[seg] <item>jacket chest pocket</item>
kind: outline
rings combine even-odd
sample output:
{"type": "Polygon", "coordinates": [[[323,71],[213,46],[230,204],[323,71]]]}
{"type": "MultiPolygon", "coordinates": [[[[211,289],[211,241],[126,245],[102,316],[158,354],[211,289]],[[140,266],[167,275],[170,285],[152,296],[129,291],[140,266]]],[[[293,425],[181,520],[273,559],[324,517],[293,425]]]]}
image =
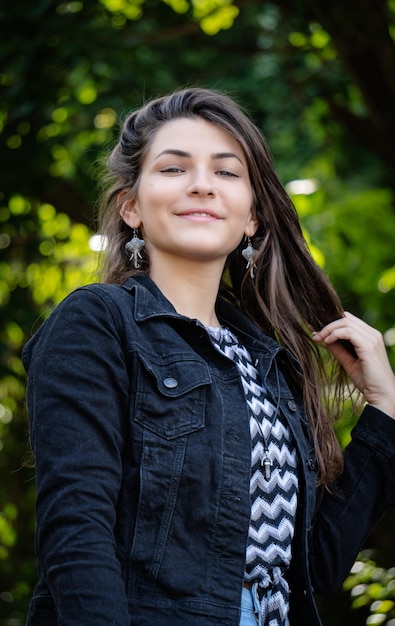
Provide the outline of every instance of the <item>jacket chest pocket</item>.
{"type": "Polygon", "coordinates": [[[134,421],[143,427],[168,440],[183,436],[198,430],[204,427],[206,391],[207,385],[211,383],[211,375],[208,367],[205,363],[195,360],[175,359],[165,363],[158,363],[144,355],[139,355],[141,366],[138,376],[134,421]]]}

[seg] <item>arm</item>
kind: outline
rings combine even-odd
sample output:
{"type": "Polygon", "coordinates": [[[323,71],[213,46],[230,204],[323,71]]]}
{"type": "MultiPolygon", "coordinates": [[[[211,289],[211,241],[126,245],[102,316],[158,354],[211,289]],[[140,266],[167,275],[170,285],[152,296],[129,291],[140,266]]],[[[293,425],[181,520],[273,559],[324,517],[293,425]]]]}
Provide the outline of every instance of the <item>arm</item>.
{"type": "Polygon", "coordinates": [[[346,447],[344,458],[344,472],[330,491],[323,492],[313,522],[310,544],[310,568],[313,586],[317,593],[332,593],[339,588],[351,569],[356,557],[369,533],[388,508],[395,504],[395,421],[387,415],[371,406],[367,405],[352,433],[351,443],[346,447]]]}
{"type": "Polygon", "coordinates": [[[333,355],[337,358],[368,403],[357,425],[352,431],[352,440],[345,450],[344,471],[330,493],[324,492],[315,517],[311,541],[311,572],[316,591],[329,592],[337,589],[348,573],[356,556],[368,534],[387,508],[395,503],[395,378],[388,361],[381,334],[351,314],[346,313],[345,317],[332,323],[313,335],[315,341],[324,342],[333,355]],[[355,351],[352,355],[338,340],[350,341],[355,351]]]}
{"type": "Polygon", "coordinates": [[[110,310],[99,296],[87,290],[80,290],[68,297],[52,315],[33,341],[33,348],[25,350],[24,361],[29,370],[28,397],[31,442],[36,462],[37,484],[37,549],[40,563],[59,615],[59,623],[65,626],[93,626],[123,625],[129,623],[125,590],[116,553],[114,533],[117,500],[122,478],[122,453],[126,437],[129,381],[120,336],[110,310]]]}
{"type": "Polygon", "coordinates": [[[328,349],[344,368],[352,381],[361,392],[368,403],[395,419],[395,377],[388,360],[382,336],[379,332],[351,314],[346,312],[344,317],[329,324],[320,331],[313,333],[313,340],[319,343],[323,341],[328,349]],[[354,356],[338,340],[350,342],[355,350],[354,356]]]}

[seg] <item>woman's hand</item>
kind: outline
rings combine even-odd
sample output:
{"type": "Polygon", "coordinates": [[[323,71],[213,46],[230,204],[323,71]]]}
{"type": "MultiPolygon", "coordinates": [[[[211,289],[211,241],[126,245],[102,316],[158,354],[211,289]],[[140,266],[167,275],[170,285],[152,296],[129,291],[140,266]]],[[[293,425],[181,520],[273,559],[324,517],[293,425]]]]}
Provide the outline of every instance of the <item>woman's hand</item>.
{"type": "Polygon", "coordinates": [[[344,317],[329,324],[317,332],[313,332],[312,337],[314,341],[318,343],[323,342],[331,353],[341,364],[354,384],[362,393],[367,402],[386,413],[395,419],[395,377],[388,360],[384,343],[381,333],[350,313],[346,311],[344,317]],[[349,341],[355,350],[355,356],[338,340],[349,341]]]}

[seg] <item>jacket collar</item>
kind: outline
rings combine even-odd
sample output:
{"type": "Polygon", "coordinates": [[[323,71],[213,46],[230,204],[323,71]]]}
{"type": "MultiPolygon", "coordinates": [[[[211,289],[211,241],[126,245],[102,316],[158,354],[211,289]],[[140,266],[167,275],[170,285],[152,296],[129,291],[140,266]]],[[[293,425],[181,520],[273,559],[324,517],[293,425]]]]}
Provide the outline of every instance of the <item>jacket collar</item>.
{"type": "Polygon", "coordinates": [[[165,297],[157,286],[148,275],[140,275],[135,277],[130,277],[123,283],[122,287],[127,291],[134,296],[134,319],[138,322],[143,322],[152,318],[159,317],[184,317],[179,315],[169,300],[165,297]]]}
{"type": "MultiPolygon", "coordinates": [[[[134,296],[134,319],[139,323],[158,317],[164,317],[177,319],[205,328],[198,320],[192,320],[185,316],[178,314],[174,307],[148,275],[140,275],[126,279],[122,287],[134,296]]],[[[265,335],[253,321],[248,318],[235,307],[221,298],[218,298],[216,307],[218,316],[222,324],[234,331],[247,349],[262,352],[269,352],[273,356],[285,350],[277,341],[265,335]]]]}

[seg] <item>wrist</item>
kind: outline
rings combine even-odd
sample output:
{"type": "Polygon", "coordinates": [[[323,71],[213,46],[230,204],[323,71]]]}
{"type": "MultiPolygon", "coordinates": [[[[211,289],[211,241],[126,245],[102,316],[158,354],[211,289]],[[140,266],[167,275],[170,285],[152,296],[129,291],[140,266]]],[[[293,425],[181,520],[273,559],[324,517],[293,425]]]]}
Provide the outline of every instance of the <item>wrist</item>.
{"type": "Polygon", "coordinates": [[[370,402],[369,404],[382,412],[386,414],[390,417],[395,420],[395,395],[394,398],[388,398],[382,399],[378,402],[370,402]]]}

